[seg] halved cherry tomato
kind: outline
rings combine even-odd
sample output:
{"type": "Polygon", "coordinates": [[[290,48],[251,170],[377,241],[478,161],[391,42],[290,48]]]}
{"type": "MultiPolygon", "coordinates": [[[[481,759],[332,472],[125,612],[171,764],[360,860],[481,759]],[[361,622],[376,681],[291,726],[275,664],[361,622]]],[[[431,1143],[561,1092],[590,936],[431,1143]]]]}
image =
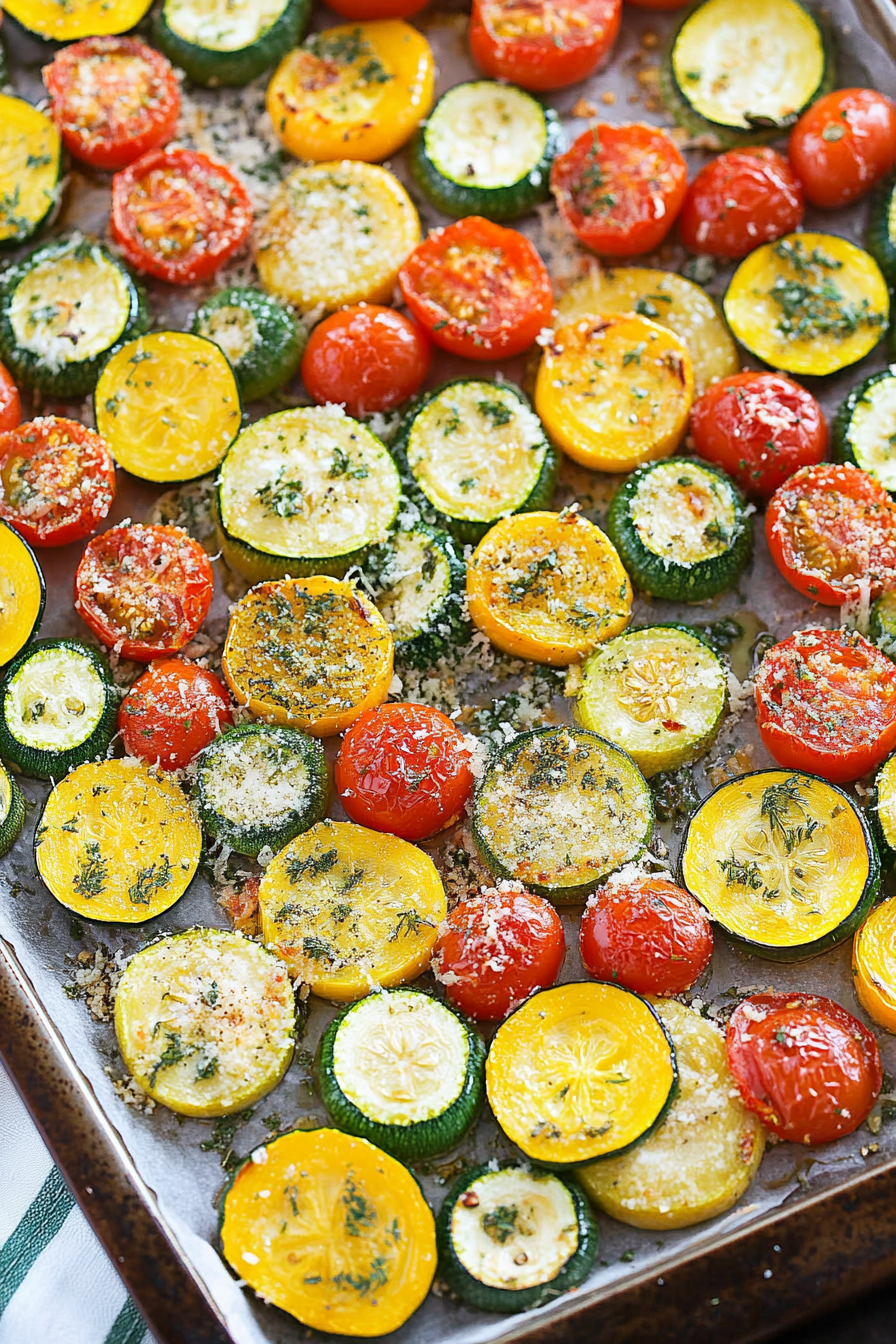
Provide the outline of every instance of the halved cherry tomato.
{"type": "Polygon", "coordinates": [[[616,38],[620,26],[621,0],[474,0],[468,37],[473,58],[483,71],[493,78],[509,81],[533,92],[540,92],[563,88],[590,76],[610,50],[616,38]]]}
{"type": "Polygon", "coordinates": [[[697,455],[723,468],[750,495],[766,499],[799,468],[823,461],[827,449],[828,431],[822,408],[810,392],[786,376],[775,373],[747,372],[724,378],[707,389],[691,408],[690,429],[697,455]]]}
{"type": "Polygon", "coordinates": [[[231,704],[226,688],[217,676],[206,669],[179,659],[166,659],[155,662],[133,685],[120,706],[118,723],[127,753],[169,770],[183,769],[218,735],[233,724],[231,704]]]}
{"type": "Polygon", "coordinates": [[[583,962],[590,975],[645,994],[675,994],[690,987],[709,963],[713,947],[712,926],[704,910],[691,894],[666,879],[647,877],[630,881],[609,881],[589,899],[580,924],[580,949],[583,962]]]}
{"type": "Polygon", "coordinates": [[[251,202],[244,187],[228,167],[206,155],[186,149],[153,149],[113,177],[111,231],[126,260],[138,270],[174,284],[191,284],[210,278],[249,238],[253,216],[251,202]]]}
{"type": "Polygon", "coordinates": [[[878,768],[896,746],[896,664],[854,630],[803,629],[767,651],[755,676],[757,722],[764,746],[781,766],[816,774],[833,783],[849,783],[878,768]]]}
{"type": "Polygon", "coordinates": [[[4,366],[0,363],[0,432],[5,432],[14,428],[22,421],[21,402],[17,386],[4,366]]]}
{"type": "Polygon", "coordinates": [[[62,546],[87,537],[106,516],[115,496],[116,484],[114,462],[104,439],[76,421],[48,415],[20,425],[0,435],[0,517],[13,526],[33,546],[62,546]]]}
{"type": "Polygon", "coordinates": [[[804,215],[803,189],[796,174],[786,158],[770,148],[734,149],[715,158],[701,170],[690,184],[678,220],[678,233],[684,245],[692,251],[727,258],[741,258],[760,244],[774,240],[797,229],[804,215]]]}
{"type": "Polygon", "coordinates": [[[363,713],[345,735],[335,764],[335,782],[343,807],[351,821],[416,842],[437,833],[460,818],[472,792],[474,780],[470,767],[470,750],[457,726],[441,712],[424,704],[388,703],[363,713]]]}
{"type": "Polygon", "coordinates": [[[662,129],[641,124],[600,124],[578,137],[569,150],[554,161],[551,172],[551,188],[563,219],[584,245],[607,256],[626,257],[646,253],[656,248],[669,232],[681,208],[687,188],[687,164],[669,135],[662,129]]]}
{"type": "Polygon", "coordinates": [[[359,305],[333,313],[314,328],[303,356],[301,372],[306,389],[318,404],[341,403],[352,417],[390,410],[414,394],[423,383],[430,366],[430,344],[418,325],[392,309],[376,305],[359,305]]]}
{"type": "Polygon", "coordinates": [[[520,354],[531,346],[542,329],[549,327],[554,303],[550,277],[535,247],[519,232],[471,215],[443,229],[435,229],[411,254],[400,271],[399,282],[407,306],[435,343],[451,353],[476,360],[491,360],[520,354]]]}
{"type": "Polygon", "coordinates": [[[329,7],[336,13],[348,19],[362,21],[409,17],[424,8],[429,0],[330,0],[329,7]]]}
{"type": "Polygon", "coordinates": [[[434,973],[444,987],[448,1000],[468,1017],[479,1020],[499,1020],[536,990],[551,987],[559,974],[565,956],[565,940],[560,916],[548,900],[527,891],[520,883],[502,882],[498,889],[490,889],[458,903],[441,927],[432,962],[434,973]]]}
{"type": "Polygon", "coordinates": [[[774,563],[788,582],[806,597],[833,607],[859,595],[861,580],[868,578],[872,598],[885,589],[896,588],[896,510],[887,491],[866,472],[853,465],[820,463],[801,469],[774,492],[766,514],[766,537],[774,563]]]}
{"type": "Polygon", "coordinates": [[[86,545],[75,579],[75,609],[100,641],[127,659],[148,662],[162,655],[174,653],[190,643],[206,616],[213,596],[213,571],[203,548],[179,528],[164,525],[122,524],[98,536],[86,545]]]}
{"type": "Polygon", "coordinates": [[[790,134],[788,154],[803,185],[806,198],[814,205],[833,210],[856,200],[887,174],[896,163],[896,102],[871,89],[851,88],[834,91],[819,99],[799,119],[790,134]]]}
{"type": "Polygon", "coordinates": [[[166,143],[174,136],[180,112],[180,87],[172,65],[163,55],[135,37],[91,37],[60,50],[43,72],[44,81],[52,99],[52,116],[70,154],[98,169],[115,170],[122,168],[144,153],[166,143]]]}
{"type": "Polygon", "coordinates": [[[765,1126],[782,1139],[803,1144],[827,1143],[854,1131],[867,1117],[882,1086],[882,1067],[877,1043],[869,1030],[842,1006],[826,997],[796,992],[755,994],[738,1005],[728,1024],[726,1044],[729,1064],[745,1105],[759,1116],[765,1126]]]}

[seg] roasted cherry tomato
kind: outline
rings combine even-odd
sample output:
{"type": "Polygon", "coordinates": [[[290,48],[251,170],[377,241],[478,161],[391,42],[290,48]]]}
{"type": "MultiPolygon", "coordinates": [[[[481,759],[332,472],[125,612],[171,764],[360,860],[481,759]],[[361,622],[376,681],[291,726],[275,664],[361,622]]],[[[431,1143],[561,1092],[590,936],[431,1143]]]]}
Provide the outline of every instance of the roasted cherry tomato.
{"type": "Polygon", "coordinates": [[[827,449],[828,431],[822,408],[810,392],[786,376],[776,373],[747,372],[727,377],[710,386],[691,408],[690,429],[697,454],[724,469],[747,494],[766,499],[798,469],[823,461],[827,449]]]}
{"type": "Polygon", "coordinates": [[[457,904],[441,927],[432,962],[436,977],[444,986],[448,1000],[468,1017],[479,1020],[499,1020],[536,990],[552,987],[562,967],[565,953],[565,940],[561,921],[550,901],[529,892],[518,883],[504,882],[496,889],[487,890],[457,904]]]}
{"type": "Polygon", "coordinates": [[[814,205],[834,210],[857,199],[882,178],[896,165],[896,103],[872,89],[854,88],[834,91],[819,99],[800,117],[790,134],[788,154],[804,188],[806,198],[814,205]]]}
{"type": "Polygon", "coordinates": [[[351,821],[416,842],[437,833],[459,818],[473,790],[469,748],[456,725],[442,713],[424,704],[388,703],[363,713],[346,733],[335,764],[335,782],[343,806],[351,821]]]}
{"type": "Polygon", "coordinates": [[[208,611],[213,596],[213,573],[206,551],[183,530],[172,526],[135,524],[117,526],[90,541],[85,549],[75,577],[75,608],[100,641],[125,658],[146,662],[184,648],[198,631],[208,611]]]}
{"type": "Polygon", "coordinates": [[[469,34],[471,54],[482,70],[491,77],[508,81],[534,92],[550,91],[576,83],[590,76],[614,44],[620,25],[621,0],[503,0],[473,0],[469,34]]]}
{"type": "Polygon", "coordinates": [[[585,246],[612,258],[639,255],[655,249],[669,232],[680,210],[687,188],[687,168],[683,157],[669,135],[660,128],[639,124],[621,125],[602,123],[578,137],[569,150],[554,161],[551,172],[551,188],[563,219],[585,246]]]}
{"type": "Polygon", "coordinates": [[[549,327],[554,304],[550,277],[535,247],[519,232],[471,215],[443,229],[434,230],[411,254],[400,271],[399,281],[406,304],[437,346],[465,358],[491,360],[518,355],[531,346],[542,329],[549,327]]]}
{"type": "Polygon", "coordinates": [[[868,579],[871,597],[876,597],[882,590],[896,588],[896,510],[887,491],[868,474],[855,466],[823,463],[801,469],[774,492],[766,512],[766,537],[775,564],[790,584],[806,596],[825,605],[836,606],[860,594],[862,581],[868,579]]]}
{"type": "Polygon", "coordinates": [[[689,185],[678,220],[678,234],[685,246],[694,252],[735,259],[743,257],[756,247],[796,230],[803,218],[804,204],[802,186],[788,160],[770,148],[735,149],[722,154],[705,166],[689,185]]]}
{"type": "Polygon", "coordinates": [[[120,170],[144,153],[168,142],[174,136],[180,112],[180,87],[169,60],[135,37],[91,37],[60,50],[43,72],[44,81],[52,99],[52,116],[70,154],[98,169],[120,170]]]}
{"type": "Polygon", "coordinates": [[[229,168],[206,155],[185,149],[153,149],[113,177],[111,231],[126,260],[138,270],[174,284],[191,284],[208,279],[248,240],[252,225],[252,205],[245,189],[229,168]]]}
{"type": "Polygon", "coordinates": [[[21,421],[21,403],[18,388],[5,367],[0,363],[0,432],[5,432],[18,426],[21,421]]]}
{"type": "Polygon", "coordinates": [[[896,746],[896,666],[884,653],[854,630],[805,629],[771,648],[764,656],[755,677],[757,723],[765,747],[781,766],[815,774],[833,783],[851,782],[879,767],[896,746]]]}
{"type": "Polygon", "coordinates": [[[226,688],[217,676],[201,667],[176,658],[156,661],[132,686],[120,707],[118,724],[128,753],[168,770],[184,769],[217,735],[233,724],[230,700],[226,688]]]}
{"type": "Polygon", "coordinates": [[[0,435],[0,517],[13,526],[33,546],[62,546],[87,537],[106,516],[116,493],[115,465],[104,438],[74,420],[50,416],[27,422],[0,435]]]}
{"type": "Polygon", "coordinates": [[[867,1117],[882,1087],[882,1067],[877,1043],[868,1029],[842,1006],[828,998],[799,992],[756,994],[740,1003],[729,1021],[726,1044],[730,1068],[746,1106],[760,1117],[764,1125],[782,1139],[805,1144],[827,1143],[855,1130],[867,1117]]]}
{"type": "Polygon", "coordinates": [[[611,879],[589,899],[580,926],[580,951],[585,968],[597,979],[616,983],[642,994],[677,994],[692,985],[708,964],[712,954],[713,938],[710,920],[695,898],[669,880],[646,877],[629,881],[611,879]]]}
{"type": "Polygon", "coordinates": [[[430,344],[418,325],[390,308],[375,305],[360,305],[333,313],[313,330],[303,357],[301,372],[306,389],[318,404],[341,403],[352,417],[391,410],[416,392],[424,381],[430,366],[430,344]]]}

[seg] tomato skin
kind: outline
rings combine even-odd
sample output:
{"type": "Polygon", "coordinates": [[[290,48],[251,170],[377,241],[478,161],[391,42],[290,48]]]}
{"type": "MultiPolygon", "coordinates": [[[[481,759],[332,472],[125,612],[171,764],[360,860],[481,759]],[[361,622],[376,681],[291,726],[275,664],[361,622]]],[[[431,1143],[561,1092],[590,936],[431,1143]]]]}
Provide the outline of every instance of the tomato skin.
{"type": "Polygon", "coordinates": [[[443,922],[433,956],[433,971],[444,987],[448,1001],[473,1020],[500,1020],[536,990],[550,987],[557,980],[565,956],[565,941],[561,919],[549,901],[531,893],[517,883],[503,882],[498,889],[489,889],[460,902],[443,922]]]}
{"type": "Polygon", "coordinates": [[[179,528],[164,525],[122,524],[91,540],[85,548],[75,576],[75,609],[101,642],[129,660],[149,662],[160,656],[175,653],[191,641],[207,615],[213,595],[213,574],[208,556],[200,545],[179,528]]]}
{"type": "Polygon", "coordinates": [[[228,167],[206,155],[185,148],[153,149],[117,173],[112,182],[111,234],[128,262],[137,270],[173,284],[186,285],[209,279],[249,238],[253,217],[251,201],[244,187],[228,167]]]}
{"type": "Polygon", "coordinates": [[[20,395],[17,386],[3,364],[0,362],[0,434],[13,429],[21,423],[22,416],[20,395]]]}
{"type": "Polygon", "coordinates": [[[217,736],[233,724],[230,700],[226,688],[217,676],[206,669],[179,659],[167,659],[154,662],[131,687],[120,708],[118,722],[127,753],[167,770],[183,769],[217,736]]]}
{"type": "Polygon", "coordinates": [[[431,351],[429,342],[417,324],[390,308],[377,305],[358,305],[333,313],[314,328],[303,356],[301,374],[306,388],[317,404],[342,403],[352,417],[391,410],[418,391],[429,371],[431,351]]]}
{"type": "Polygon", "coordinates": [[[600,124],[578,137],[568,151],[555,159],[551,172],[551,188],[564,221],[584,245],[601,254],[613,257],[630,257],[656,249],[669,232],[681,208],[687,189],[687,164],[669,135],[660,128],[638,124],[600,124]]]}
{"type": "Polygon", "coordinates": [[[629,882],[609,881],[589,899],[580,924],[580,951],[585,968],[594,978],[614,983],[643,994],[675,994],[690,987],[706,967],[712,955],[713,939],[711,924],[702,906],[686,891],[666,879],[646,878],[629,882]]]}
{"type": "Polygon", "coordinates": [[[470,751],[461,732],[447,716],[427,705],[388,703],[362,713],[345,735],[335,763],[335,783],[344,809],[351,820],[375,830],[391,833],[407,840],[418,841],[438,833],[460,817],[472,793],[474,781],[470,766],[470,751]]]}
{"type": "Polygon", "coordinates": [[[417,13],[424,8],[429,0],[334,0],[328,7],[346,19],[364,21],[398,18],[406,18],[417,13]]]}
{"type": "Polygon", "coordinates": [[[784,1140],[807,1144],[827,1143],[854,1131],[867,1117],[882,1086],[882,1067],[877,1043],[870,1031],[841,1005],[823,996],[799,993],[756,994],[740,1003],[729,1021],[726,1042],[729,1064],[744,1102],[770,1130],[784,1140]]]}
{"type": "Polygon", "coordinates": [[[788,160],[772,149],[761,148],[732,150],[718,156],[703,168],[689,185],[677,224],[680,240],[690,251],[738,260],[758,246],[796,230],[804,217],[803,187],[788,160]]]}
{"type": "Polygon", "coordinates": [[[588,78],[612,48],[619,30],[621,14],[621,0],[580,0],[572,6],[563,6],[552,0],[474,0],[468,37],[472,56],[484,73],[494,79],[506,80],[532,92],[545,92],[562,88],[588,78]],[[571,10],[574,18],[571,24],[566,17],[571,10]]]}
{"type": "Polygon", "coordinates": [[[710,386],[691,408],[690,429],[697,455],[725,470],[747,494],[765,500],[799,469],[822,461],[827,450],[828,431],[822,408],[812,394],[787,376],[775,373],[746,372],[727,377],[710,386]]]}
{"type": "Polygon", "coordinates": [[[810,203],[823,208],[835,209],[855,201],[885,176],[896,164],[896,102],[871,89],[851,88],[837,90],[819,99],[800,118],[790,133],[788,153],[810,203]]]}
{"type": "Polygon", "coordinates": [[[59,547],[87,537],[106,516],[116,493],[115,465],[104,439],[78,422],[49,415],[27,422],[0,435],[0,517],[12,526],[34,547],[59,547]],[[17,495],[24,488],[25,500],[19,504],[17,495]]]}

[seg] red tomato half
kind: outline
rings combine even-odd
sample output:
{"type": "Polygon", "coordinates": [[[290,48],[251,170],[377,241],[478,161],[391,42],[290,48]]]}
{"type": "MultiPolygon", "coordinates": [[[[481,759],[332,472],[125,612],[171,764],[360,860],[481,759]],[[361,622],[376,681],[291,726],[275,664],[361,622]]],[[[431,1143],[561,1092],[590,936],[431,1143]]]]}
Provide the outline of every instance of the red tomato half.
{"type": "Polygon", "coordinates": [[[176,652],[188,644],[204,621],[213,596],[213,573],[206,551],[183,530],[171,526],[134,524],[117,526],[90,541],[85,549],[75,577],[75,609],[100,641],[125,658],[147,662],[159,656],[176,652]]]}
{"type": "Polygon", "coordinates": [[[866,1119],[882,1086],[882,1068],[877,1042],[865,1026],[838,1003],[820,996],[798,992],[754,995],[739,1004],[729,1022],[726,1041],[729,1065],[745,1104],[775,1134],[788,1141],[807,1144],[830,1142],[853,1131],[866,1119]]]}
{"type": "Polygon", "coordinates": [[[896,586],[896,510],[887,491],[868,474],[853,465],[821,463],[801,469],[773,493],[766,514],[766,538],[775,564],[790,584],[806,596],[825,605],[836,606],[859,595],[859,581],[868,577],[871,597],[896,586]]]}
{"type": "Polygon", "coordinates": [[[520,233],[473,215],[442,229],[433,230],[407,259],[398,278],[406,304],[437,346],[468,359],[491,360],[516,355],[531,347],[540,331],[551,324],[553,296],[549,275],[535,247],[520,233]]]}
{"type": "Polygon", "coordinates": [[[329,8],[346,19],[364,21],[386,19],[405,18],[418,12],[427,4],[429,0],[329,0],[329,8]]]}
{"type": "Polygon", "coordinates": [[[683,203],[687,187],[687,166],[671,137],[660,128],[639,124],[620,125],[603,123],[582,134],[566,153],[555,159],[551,172],[551,188],[563,219],[583,244],[599,253],[617,258],[638,255],[654,250],[669,232],[683,203]]]}
{"type": "Polygon", "coordinates": [[[106,516],[116,493],[115,466],[104,438],[74,420],[49,415],[20,425],[0,436],[0,516],[34,546],[61,546],[85,538],[106,516]]]}
{"type": "Polygon", "coordinates": [[[0,363],[0,432],[5,432],[14,428],[22,421],[21,404],[18,388],[4,366],[0,363]]]}
{"type": "Polygon", "coordinates": [[[441,927],[432,962],[436,978],[444,985],[448,1000],[467,1016],[479,1020],[499,1020],[536,990],[553,986],[564,961],[565,942],[561,920],[550,902],[525,890],[519,883],[503,882],[498,889],[491,889],[458,903],[441,927]]]}
{"type": "Polygon", "coordinates": [[[746,493],[765,499],[799,469],[822,461],[827,450],[828,430],[822,409],[812,394],[788,377],[775,373],[746,372],[723,379],[709,387],[691,408],[690,431],[698,455],[724,469],[746,493]]]}
{"type": "Polygon", "coordinates": [[[434,835],[458,819],[471,795],[474,781],[470,766],[470,750],[457,726],[442,713],[424,704],[388,703],[364,712],[346,733],[335,763],[335,782],[343,807],[352,821],[414,841],[434,835]]]}
{"type": "Polygon", "coordinates": [[[127,261],[139,271],[174,284],[191,284],[208,279],[248,240],[254,215],[247,191],[227,166],[203,154],[185,149],[154,150],[144,155],[112,178],[111,232],[127,261]]]}
{"type": "Polygon", "coordinates": [[[428,373],[430,362],[430,344],[417,324],[389,308],[376,305],[360,305],[333,313],[314,328],[303,356],[301,372],[306,389],[318,404],[342,403],[350,415],[356,417],[373,412],[385,412],[405,401],[419,389],[428,373]]]}
{"type": "Polygon", "coordinates": [[[588,78],[611,49],[620,26],[621,0],[474,0],[468,38],[475,63],[490,77],[509,81],[535,93],[558,89],[588,78]]]}
{"type": "Polygon", "coordinates": [[[597,979],[613,982],[643,994],[676,994],[690,987],[706,967],[712,955],[713,938],[710,920],[701,906],[687,891],[664,879],[647,877],[629,882],[611,880],[589,899],[580,925],[580,945],[582,960],[589,973],[597,979]]]}
{"type": "Polygon", "coordinates": [[[51,98],[53,119],[70,154],[98,169],[118,170],[146,152],[164,144],[174,136],[180,112],[180,87],[172,66],[165,57],[135,37],[91,37],[60,50],[42,73],[51,98]]]}
{"type": "Polygon", "coordinates": [[[212,672],[177,658],[157,661],[134,683],[121,705],[118,722],[127,752],[167,770],[183,769],[217,736],[233,723],[230,701],[225,686],[212,672]]]}
{"type": "Polygon", "coordinates": [[[790,134],[788,154],[804,188],[806,197],[813,205],[835,209],[854,201],[885,176],[896,163],[896,103],[872,89],[854,88],[838,90],[819,99],[800,117],[790,134]]]}
{"type": "Polygon", "coordinates": [[[896,746],[896,665],[873,644],[852,630],[807,629],[799,632],[767,651],[755,676],[757,722],[764,745],[777,762],[784,767],[814,773],[834,783],[849,783],[876,769],[896,746]]]}
{"type": "Polygon", "coordinates": [[[804,215],[803,189],[787,158],[769,148],[730,150],[715,158],[701,170],[690,184],[678,220],[678,234],[685,246],[694,252],[735,259],[742,257],[759,245],[776,239],[797,229],[804,215]]]}

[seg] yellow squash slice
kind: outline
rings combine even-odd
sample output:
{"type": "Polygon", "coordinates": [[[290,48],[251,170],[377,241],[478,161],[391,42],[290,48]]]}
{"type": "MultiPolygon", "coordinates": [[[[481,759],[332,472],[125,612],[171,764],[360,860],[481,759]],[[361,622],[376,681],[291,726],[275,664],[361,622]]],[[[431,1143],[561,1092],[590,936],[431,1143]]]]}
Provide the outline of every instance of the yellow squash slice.
{"type": "Polygon", "coordinates": [[[67,42],[90,36],[109,36],[127,32],[139,22],[150,8],[152,0],[4,0],[4,10],[25,27],[43,38],[60,42],[67,42]]]}
{"type": "Polygon", "coordinates": [[[0,668],[11,661],[37,631],[45,606],[45,585],[39,565],[31,549],[21,536],[5,522],[0,521],[0,668]]]}
{"type": "MultiPolygon", "coordinates": [[[[51,118],[23,99],[0,93],[0,246],[10,246],[28,238],[46,218],[56,203],[61,160],[61,139],[51,118]]],[[[38,1],[22,0],[21,10],[36,9],[38,1]]],[[[10,14],[14,13],[13,7],[5,6],[10,14]]]]}
{"type": "Polygon", "coordinates": [[[896,899],[890,899],[877,906],[856,934],[853,949],[853,973],[856,994],[862,1006],[872,1019],[889,1032],[896,1033],[896,899]]]}

